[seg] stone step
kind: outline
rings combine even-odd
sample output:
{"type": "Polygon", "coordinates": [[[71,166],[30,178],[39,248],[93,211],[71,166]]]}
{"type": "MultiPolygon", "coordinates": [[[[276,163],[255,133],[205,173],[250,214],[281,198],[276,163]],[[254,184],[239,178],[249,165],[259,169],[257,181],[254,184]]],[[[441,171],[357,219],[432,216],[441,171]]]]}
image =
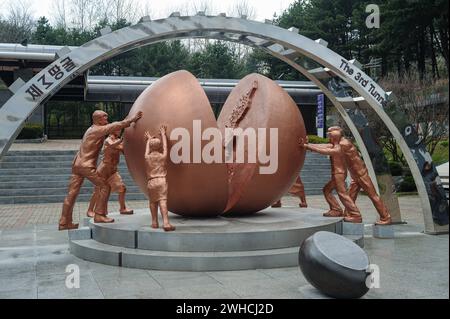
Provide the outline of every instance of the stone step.
{"type": "MultiPolygon", "coordinates": [[[[72,166],[72,161],[57,161],[51,162],[53,161],[46,162],[48,161],[44,161],[40,162],[1,162],[0,165],[0,169],[14,169],[19,171],[23,169],[32,168],[63,168],[68,169],[70,170],[72,166]]],[[[119,163],[119,167],[122,168],[126,168],[126,164],[124,161],[123,163],[119,163]]]]}
{"type": "MultiPolygon", "coordinates": [[[[0,177],[0,190],[15,189],[43,188],[62,188],[66,189],[68,185],[70,177],[69,175],[63,177],[62,179],[61,177],[55,180],[50,180],[40,179],[41,176],[29,180],[25,180],[20,179],[13,181],[3,181],[0,177]]],[[[304,182],[305,188],[321,188],[326,184],[323,182],[304,182]]],[[[129,187],[135,186],[134,180],[129,176],[121,176],[126,186],[129,187]]],[[[87,179],[83,187],[93,187],[91,183],[87,179]]]]}
{"type": "MultiPolygon", "coordinates": [[[[22,168],[18,169],[10,168],[0,168],[0,176],[5,175],[21,175],[25,176],[34,175],[61,175],[70,174],[70,167],[58,167],[54,168],[51,167],[47,168],[22,168]]],[[[128,172],[127,168],[120,166],[118,171],[122,174],[127,174],[128,172]]]]}
{"type": "Polygon", "coordinates": [[[124,216],[114,213],[109,215],[115,219],[114,224],[97,224],[90,220],[86,228],[69,232],[70,247],[72,254],[83,259],[106,264],[133,268],[180,271],[209,271],[253,269],[295,266],[297,264],[299,247],[303,241],[317,231],[339,232],[342,218],[324,218],[321,210],[310,208],[286,208],[269,208],[260,213],[249,216],[233,217],[220,216],[213,218],[187,218],[170,213],[171,223],[178,228],[169,234],[161,229],[152,229],[148,209],[136,209],[134,215],[124,216]]]}
{"type": "Polygon", "coordinates": [[[317,195],[319,195],[323,194],[322,188],[311,188],[309,189],[305,188],[305,192],[306,196],[317,195]]]}
{"type": "MultiPolygon", "coordinates": [[[[61,202],[65,197],[71,173],[71,165],[76,152],[72,150],[55,151],[51,150],[41,151],[10,151],[0,162],[0,204],[21,203],[28,203],[61,202]]],[[[301,174],[307,195],[322,194],[322,188],[329,179],[330,165],[328,158],[308,152],[301,174]]],[[[128,189],[128,198],[146,199],[136,186],[127,169],[125,160],[123,156],[119,165],[119,171],[128,189]]],[[[87,180],[82,189],[78,201],[86,201],[90,199],[90,194],[93,190],[91,183],[87,180]]]]}
{"type": "MultiPolygon", "coordinates": [[[[40,167],[32,168],[0,168],[0,176],[23,175],[23,176],[36,175],[64,175],[70,172],[70,166],[66,167],[50,167],[44,168],[40,167]]],[[[304,177],[305,179],[309,177],[313,178],[321,175],[330,174],[330,169],[323,168],[325,169],[302,170],[301,174],[302,178],[304,177]]],[[[119,166],[119,172],[122,174],[126,174],[128,171],[126,166],[119,166]]]]}
{"type": "MultiPolygon", "coordinates": [[[[31,150],[27,151],[9,151],[3,158],[26,157],[44,157],[65,156],[70,156],[73,158],[77,152],[72,150],[31,150]]],[[[305,158],[306,161],[311,160],[325,162],[330,162],[328,157],[313,153],[308,152],[305,158]]]]}
{"type": "MultiPolygon", "coordinates": [[[[66,194],[61,195],[57,195],[37,196],[0,196],[0,204],[4,205],[15,204],[28,204],[51,203],[63,203],[66,194]]],[[[147,200],[144,194],[140,193],[126,193],[126,200],[147,200]]],[[[91,199],[91,194],[80,194],[77,199],[78,202],[87,202],[91,199]]],[[[116,201],[119,199],[116,193],[110,195],[110,200],[116,201]]]]}
{"type": "MultiPolygon", "coordinates": [[[[71,153],[56,151],[45,153],[40,152],[42,151],[26,151],[22,152],[20,151],[13,155],[7,153],[2,159],[6,159],[9,161],[14,160],[27,159],[31,159],[39,161],[40,160],[58,160],[68,158],[74,159],[76,152],[71,153]]],[[[330,163],[330,160],[325,156],[305,156],[305,163],[311,162],[311,161],[315,162],[324,163],[330,163]]]]}
{"type": "Polygon", "coordinates": [[[331,176],[316,176],[315,178],[311,176],[311,177],[306,176],[302,175],[302,177],[301,175],[302,181],[305,186],[310,183],[317,183],[323,186],[330,180],[331,176]]]}
{"type": "MultiPolygon", "coordinates": [[[[72,167],[72,161],[62,161],[60,162],[0,162],[0,175],[3,169],[11,169],[20,170],[30,168],[64,168],[70,170],[72,167]]],[[[308,174],[308,172],[315,172],[319,171],[324,172],[330,172],[330,165],[326,164],[321,165],[320,164],[316,165],[311,165],[303,166],[302,171],[304,174],[308,174]]],[[[127,166],[125,162],[121,162],[119,165],[119,169],[127,169],[127,166]]]]}
{"type": "MultiPolygon", "coordinates": [[[[38,167],[52,167],[50,166],[43,166],[47,164],[50,165],[58,165],[58,167],[71,167],[73,161],[73,157],[63,156],[54,156],[44,157],[40,156],[36,157],[28,157],[24,157],[12,158],[5,158],[0,161],[0,168],[5,168],[38,167]]],[[[320,162],[308,161],[303,165],[303,169],[320,168],[329,168],[330,164],[327,162],[320,162]]],[[[120,165],[126,166],[126,162],[124,158],[121,158],[120,165]]]]}
{"type": "Polygon", "coordinates": [[[17,156],[6,156],[2,158],[1,162],[5,163],[22,162],[43,162],[45,161],[50,162],[69,161],[73,161],[74,157],[74,155],[49,155],[45,156],[39,155],[31,155],[27,156],[23,155],[17,156]]]}
{"type": "MultiPolygon", "coordinates": [[[[65,174],[63,175],[12,175],[0,176],[0,189],[15,188],[23,187],[24,188],[30,188],[47,187],[52,188],[63,187],[67,187],[71,174],[65,174]]],[[[316,188],[318,187],[321,188],[329,181],[329,177],[317,177],[315,178],[302,178],[303,183],[305,187],[316,188]]],[[[122,172],[121,176],[123,180],[126,185],[134,185],[134,181],[130,175],[122,172]]],[[[90,183],[87,179],[86,184],[90,183]]]]}
{"type": "MultiPolygon", "coordinates": [[[[269,208],[260,213],[249,216],[187,219],[170,213],[171,223],[177,227],[175,232],[167,233],[160,229],[150,229],[150,217],[147,209],[137,209],[133,216],[123,216],[116,213],[109,215],[115,219],[114,224],[96,224],[90,219],[86,228],[69,231],[70,252],[81,259],[104,264],[133,268],[173,271],[223,271],[297,266],[299,248],[303,241],[317,231],[326,231],[334,233],[342,233],[342,223],[340,218],[324,218],[321,210],[309,208],[269,208]]],[[[360,238],[345,236],[351,240],[360,242],[360,238]]]]}
{"type": "MultiPolygon", "coordinates": [[[[40,176],[36,176],[25,179],[21,179],[11,180],[7,181],[0,178],[0,190],[4,189],[41,188],[66,188],[68,185],[70,179],[70,175],[60,176],[56,177],[52,180],[46,179],[44,175],[40,176]]],[[[130,175],[122,176],[122,179],[127,186],[136,186],[130,175]]],[[[93,187],[91,182],[86,179],[82,187],[93,187]]]]}
{"type": "MultiPolygon", "coordinates": [[[[75,155],[77,152],[77,150],[11,150],[6,153],[6,156],[21,156],[26,155],[24,156],[43,155],[56,155],[54,154],[63,155],[75,155]]],[[[327,156],[322,155],[310,152],[306,152],[306,158],[323,158],[327,159],[327,156]]]]}
{"type": "Polygon", "coordinates": [[[230,252],[171,252],[134,249],[113,246],[100,243],[91,239],[89,240],[75,240],[70,242],[70,250],[72,254],[84,260],[110,265],[132,268],[173,271],[222,271],[290,267],[296,266],[298,262],[298,247],[265,250],[230,252]]]}
{"type": "Polygon", "coordinates": [[[29,150],[27,151],[8,151],[6,155],[5,154],[6,157],[11,156],[46,156],[51,155],[49,156],[56,155],[70,155],[74,156],[75,155],[77,151],[73,150],[29,150]]]}
{"type": "MultiPolygon", "coordinates": [[[[67,185],[63,188],[30,188],[8,189],[1,189],[1,196],[37,196],[60,195],[65,195],[67,192],[67,185]]],[[[94,189],[92,185],[85,184],[87,185],[80,189],[80,194],[92,194],[94,189]]],[[[129,193],[136,193],[140,192],[139,187],[131,185],[126,188],[129,193]]]]}
{"type": "Polygon", "coordinates": [[[177,231],[168,233],[163,231],[150,228],[150,222],[148,210],[137,209],[133,216],[121,216],[117,214],[109,214],[116,220],[114,225],[110,224],[98,224],[90,220],[89,226],[92,230],[92,239],[100,243],[116,246],[148,250],[180,252],[186,251],[193,252],[215,252],[261,250],[295,247],[314,232],[319,230],[337,232],[340,227],[341,218],[327,218],[322,216],[323,211],[312,208],[302,209],[295,207],[285,207],[281,208],[269,208],[260,213],[251,216],[241,217],[229,217],[225,214],[214,218],[203,218],[189,219],[170,213],[171,222],[177,226],[177,231]]]}
{"type": "MultiPolygon", "coordinates": [[[[70,171],[66,174],[48,175],[30,175],[32,174],[26,175],[0,175],[0,185],[4,183],[29,182],[45,183],[52,181],[63,181],[67,184],[71,176],[70,171]]],[[[134,184],[132,177],[127,173],[121,173],[122,179],[126,182],[133,182],[134,184]]],[[[38,186],[43,186],[43,183],[38,186]]]]}
{"type": "MultiPolygon", "coordinates": [[[[22,181],[4,182],[0,182],[0,193],[4,190],[29,189],[64,189],[64,192],[68,186],[69,182],[69,178],[67,180],[47,181],[22,181]]],[[[129,191],[134,187],[137,187],[134,182],[131,178],[127,179],[123,179],[124,182],[129,191]]],[[[93,184],[86,179],[82,187],[82,189],[86,188],[93,189],[93,184]]]]}

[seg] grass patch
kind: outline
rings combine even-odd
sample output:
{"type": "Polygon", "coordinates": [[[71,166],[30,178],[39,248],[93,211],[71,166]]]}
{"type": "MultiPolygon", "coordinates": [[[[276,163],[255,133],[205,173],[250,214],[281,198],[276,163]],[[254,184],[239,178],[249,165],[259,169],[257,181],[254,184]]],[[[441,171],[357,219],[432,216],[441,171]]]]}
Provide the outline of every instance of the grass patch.
{"type": "Polygon", "coordinates": [[[432,157],[435,164],[435,165],[439,165],[449,161],[449,143],[447,139],[446,141],[442,141],[437,145],[432,157]]]}

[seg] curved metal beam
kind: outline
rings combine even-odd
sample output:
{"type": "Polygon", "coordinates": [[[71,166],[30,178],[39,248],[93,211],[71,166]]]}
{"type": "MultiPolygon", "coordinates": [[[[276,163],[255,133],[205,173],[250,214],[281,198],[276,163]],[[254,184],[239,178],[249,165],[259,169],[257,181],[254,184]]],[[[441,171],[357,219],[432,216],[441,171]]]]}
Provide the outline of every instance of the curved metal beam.
{"type": "Polygon", "coordinates": [[[434,232],[439,231],[433,221],[430,203],[420,171],[409,148],[398,129],[383,109],[388,101],[388,96],[385,91],[360,69],[336,53],[320,44],[297,33],[292,32],[273,25],[243,19],[220,16],[212,17],[203,16],[181,17],[174,16],[166,19],[144,22],[109,33],[91,41],[63,56],[48,66],[21,88],[16,93],[0,110],[0,157],[4,155],[22,128],[26,119],[38,105],[44,102],[72,79],[96,64],[126,51],[149,44],[170,39],[192,37],[213,37],[214,33],[221,34],[228,32],[235,34],[239,34],[241,39],[246,38],[253,42],[252,36],[255,40],[255,45],[266,48],[274,44],[278,44],[286,48],[291,49],[330,69],[362,96],[387,126],[391,133],[396,139],[407,161],[415,180],[421,200],[425,221],[426,231],[434,232]],[[361,78],[370,83],[365,85],[361,78]]]}

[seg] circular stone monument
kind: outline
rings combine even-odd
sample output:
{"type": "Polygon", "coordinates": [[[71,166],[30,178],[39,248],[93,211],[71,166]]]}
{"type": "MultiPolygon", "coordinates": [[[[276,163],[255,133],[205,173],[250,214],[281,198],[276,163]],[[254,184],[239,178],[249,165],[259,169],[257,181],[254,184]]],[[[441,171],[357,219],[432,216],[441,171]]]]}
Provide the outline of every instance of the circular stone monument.
{"type": "Polygon", "coordinates": [[[368,292],[369,288],[366,285],[366,279],[369,274],[366,271],[369,265],[369,260],[367,254],[356,244],[350,240],[344,237],[334,233],[325,231],[319,231],[305,240],[300,248],[299,257],[299,264],[300,268],[308,282],[323,293],[334,298],[359,298],[368,292]]]}
{"type": "Polygon", "coordinates": [[[87,227],[69,232],[71,254],[86,260],[116,266],[145,269],[183,271],[212,271],[291,267],[298,265],[298,253],[301,242],[317,231],[335,232],[339,230],[342,218],[327,218],[322,216],[323,210],[310,208],[284,207],[282,208],[269,208],[261,211],[257,214],[246,216],[203,218],[188,218],[170,213],[170,221],[176,228],[175,232],[165,232],[161,229],[152,229],[149,209],[136,209],[134,215],[128,216],[110,214],[117,222],[109,224],[97,224],[90,220],[87,227]]]}

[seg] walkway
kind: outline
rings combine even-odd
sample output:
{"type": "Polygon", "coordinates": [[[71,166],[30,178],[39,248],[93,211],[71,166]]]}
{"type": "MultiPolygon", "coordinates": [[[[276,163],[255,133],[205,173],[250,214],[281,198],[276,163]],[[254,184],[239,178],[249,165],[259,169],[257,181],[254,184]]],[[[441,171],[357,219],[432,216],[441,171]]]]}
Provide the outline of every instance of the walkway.
{"type": "MultiPolygon", "coordinates": [[[[197,298],[325,298],[306,282],[298,267],[273,269],[259,269],[247,271],[212,272],[179,272],[151,271],[113,267],[84,261],[69,254],[66,232],[58,232],[55,224],[59,214],[60,205],[47,205],[0,207],[0,217],[9,214],[16,222],[16,227],[5,227],[5,219],[1,222],[3,230],[0,230],[0,298],[180,298],[184,299],[197,298]],[[65,285],[66,275],[65,270],[68,264],[77,264],[80,268],[81,280],[79,289],[67,289],[65,285]],[[23,223],[20,218],[25,221],[27,214],[31,217],[27,222],[23,223]]],[[[368,226],[365,242],[365,249],[372,263],[377,264],[380,268],[380,288],[372,290],[363,298],[449,298],[449,235],[431,236],[422,233],[419,199],[414,197],[400,197],[400,203],[409,224],[396,226],[396,239],[386,240],[371,238],[368,226]]],[[[370,222],[376,217],[367,198],[362,196],[358,203],[364,213],[365,222],[370,222]]],[[[320,195],[309,198],[310,206],[323,207],[323,200],[320,195]]],[[[297,200],[293,198],[284,198],[284,205],[297,205],[297,200]]],[[[79,203],[76,210],[78,218],[83,215],[85,206],[79,203]]],[[[146,203],[130,202],[130,206],[137,207],[146,203]]]]}

